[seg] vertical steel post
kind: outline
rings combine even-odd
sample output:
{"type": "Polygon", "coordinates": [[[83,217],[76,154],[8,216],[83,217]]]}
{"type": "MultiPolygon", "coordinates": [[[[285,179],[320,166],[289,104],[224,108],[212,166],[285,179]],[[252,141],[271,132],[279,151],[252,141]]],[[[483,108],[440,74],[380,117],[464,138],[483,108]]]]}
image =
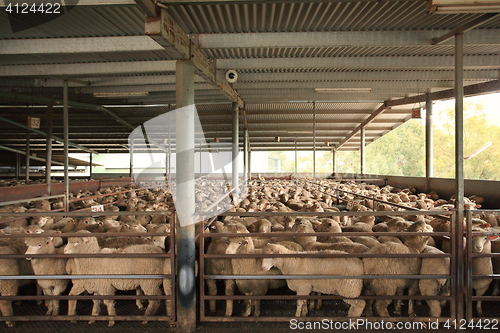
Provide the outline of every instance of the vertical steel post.
{"type": "MultiPolygon", "coordinates": [[[[463,99],[464,95],[463,82],[463,34],[455,34],[455,159],[456,171],[455,175],[456,201],[455,205],[457,216],[456,222],[457,232],[457,240],[456,245],[459,249],[463,247],[463,239],[464,197],[463,146],[463,99]]],[[[464,278],[464,264],[462,260],[458,260],[457,271],[457,288],[458,302],[457,311],[458,319],[464,318],[463,298],[464,278]]]]}
{"type": "Polygon", "coordinates": [[[20,176],[20,157],[19,153],[15,153],[16,164],[15,165],[15,179],[18,180],[20,176]]]}
{"type": "Polygon", "coordinates": [[[430,178],[433,177],[433,116],[432,118],[433,110],[433,106],[432,101],[430,98],[430,94],[429,91],[426,95],[426,176],[425,191],[427,194],[430,190],[430,178]]]}
{"type": "Polygon", "coordinates": [[[47,190],[49,197],[51,194],[51,173],[52,151],[52,136],[53,114],[53,106],[48,104],[47,113],[47,125],[46,148],[46,178],[47,190]]]}
{"type": "Polygon", "coordinates": [[[89,164],[89,181],[92,177],[92,165],[93,155],[94,154],[90,153],[89,164]]]}
{"type": "Polygon", "coordinates": [[[313,100],[313,179],[316,179],[316,110],[315,103],[313,100]]]}
{"type": "Polygon", "coordinates": [[[251,156],[250,141],[248,144],[248,179],[250,182],[251,178],[251,156]]]}
{"type": "Polygon", "coordinates": [[[239,135],[239,108],[237,103],[233,101],[232,126],[232,188],[235,189],[234,194],[237,195],[239,194],[238,185],[239,161],[239,155],[238,157],[239,149],[239,143],[238,139],[239,135]]]}
{"type": "Polygon", "coordinates": [[[335,176],[336,170],[336,151],[334,148],[332,151],[332,163],[333,161],[332,170],[332,171],[335,176]]]}
{"type": "Polygon", "coordinates": [[[25,179],[27,185],[29,182],[29,176],[30,158],[30,132],[28,129],[26,136],[26,160],[25,179]]]}
{"type": "Polygon", "coordinates": [[[198,157],[200,158],[199,163],[200,168],[199,173],[201,178],[202,174],[202,140],[200,140],[199,143],[200,144],[199,151],[200,156],[198,157]]]}
{"type": "Polygon", "coordinates": [[[243,176],[244,181],[247,181],[248,179],[248,129],[245,129],[244,132],[244,174],[244,178],[243,176]]]}
{"type": "Polygon", "coordinates": [[[297,138],[296,136],[295,143],[295,164],[294,162],[295,170],[295,177],[297,177],[297,138]]]}
{"type": "MultiPolygon", "coordinates": [[[[195,211],[195,165],[194,161],[195,143],[195,119],[194,96],[194,64],[188,60],[176,60],[176,108],[182,108],[188,106],[193,106],[184,112],[176,114],[176,190],[177,202],[182,204],[186,215],[182,218],[193,219],[195,211]]],[[[196,328],[196,313],[195,256],[195,223],[182,227],[176,222],[177,270],[177,315],[178,329],[183,332],[194,332],[196,328]]]]}
{"type": "Polygon", "coordinates": [[[360,170],[361,175],[363,176],[365,172],[365,127],[361,128],[361,140],[360,149],[361,153],[360,170]]]}
{"type": "Polygon", "coordinates": [[[65,207],[66,211],[68,211],[69,205],[69,169],[68,171],[69,163],[68,151],[69,145],[68,147],[69,135],[69,122],[68,99],[68,81],[64,79],[63,84],[63,113],[64,135],[64,185],[66,202],[65,207]]]}
{"type": "Polygon", "coordinates": [[[133,169],[134,165],[134,158],[133,160],[134,154],[133,155],[134,147],[134,140],[132,139],[131,143],[130,141],[129,154],[129,159],[130,157],[129,164],[129,176],[131,179],[131,183],[135,182],[134,181],[133,169]]]}

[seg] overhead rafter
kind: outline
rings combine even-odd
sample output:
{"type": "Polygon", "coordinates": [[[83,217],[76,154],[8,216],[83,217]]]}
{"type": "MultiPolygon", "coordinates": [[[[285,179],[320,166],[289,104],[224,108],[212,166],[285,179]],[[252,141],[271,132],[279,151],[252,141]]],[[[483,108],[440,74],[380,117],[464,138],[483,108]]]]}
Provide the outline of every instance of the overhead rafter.
{"type": "Polygon", "coordinates": [[[387,109],[387,105],[385,103],[382,105],[376,110],[347,136],[341,141],[336,145],[335,149],[339,149],[340,148],[358,133],[361,129],[366,127],[369,124],[374,121],[374,120],[377,116],[381,114],[387,109]]]}
{"type": "MultiPolygon", "coordinates": [[[[259,73],[238,73],[238,82],[253,82],[276,81],[330,81],[334,78],[336,81],[345,80],[413,80],[454,80],[454,70],[419,70],[405,71],[401,70],[381,71],[372,70],[361,72],[345,71],[306,73],[299,72],[293,73],[271,73],[267,72],[259,73]]],[[[494,80],[500,78],[500,72],[497,70],[466,70],[464,73],[464,80],[479,80],[477,79],[494,80]]]]}
{"type": "MultiPolygon", "coordinates": [[[[451,39],[457,34],[461,34],[468,31],[476,28],[490,21],[499,17],[500,13],[487,13],[482,16],[471,21],[447,33],[440,37],[436,38],[432,38],[432,45],[438,45],[443,43],[451,39]]],[[[466,35],[470,39],[471,32],[466,35]]],[[[478,37],[476,32],[474,37],[478,37]]],[[[484,31],[481,31],[481,34],[484,34],[484,31]]]]}
{"type": "MultiPolygon", "coordinates": [[[[423,62],[421,56],[386,56],[382,57],[311,57],[289,58],[247,58],[225,59],[217,59],[216,63],[218,69],[236,69],[257,70],[292,69],[296,68],[307,69],[329,68],[336,69],[359,69],[368,68],[372,70],[387,69],[452,70],[454,69],[454,56],[426,56],[423,62]]],[[[464,63],[464,69],[500,69],[500,55],[464,55],[463,59],[464,63]]]]}
{"type": "Polygon", "coordinates": [[[189,37],[182,29],[179,25],[169,14],[165,8],[160,9],[161,14],[153,18],[146,18],[145,29],[146,34],[148,35],[159,44],[164,47],[167,52],[173,57],[177,59],[188,59],[192,61],[195,67],[196,72],[220,89],[232,102],[236,102],[240,108],[244,108],[244,102],[238,94],[228,83],[223,83],[217,82],[216,73],[216,69],[209,59],[205,57],[199,48],[191,41],[189,37]]]}
{"type": "Polygon", "coordinates": [[[2,49],[2,55],[31,54],[37,55],[46,54],[67,54],[90,53],[112,52],[159,51],[163,50],[163,48],[146,36],[115,36],[111,37],[93,37],[71,38],[65,38],[17,39],[12,39],[0,40],[0,49],[2,49]]]}
{"type": "Polygon", "coordinates": [[[0,76],[8,77],[11,76],[73,76],[109,75],[126,74],[137,74],[175,72],[175,61],[167,60],[161,60],[157,61],[135,61],[132,66],[130,62],[114,62],[92,63],[65,64],[49,65],[14,65],[0,66],[0,76]]]}
{"type": "MultiPolygon", "coordinates": [[[[432,38],[437,35],[450,33],[446,30],[430,31],[420,30],[422,31],[341,31],[301,32],[279,32],[233,33],[201,34],[196,35],[200,48],[205,49],[266,48],[311,48],[342,47],[387,47],[428,46],[432,38]]],[[[500,29],[487,29],[489,30],[475,31],[464,36],[464,44],[471,45],[496,44],[500,44],[500,29]]]]}
{"type": "MultiPolygon", "coordinates": [[[[13,152],[18,153],[24,155],[26,155],[26,152],[21,150],[16,149],[9,147],[1,145],[0,146],[0,150],[4,150],[13,152]]],[[[35,160],[39,161],[46,162],[46,159],[30,155],[29,154],[29,158],[35,160]]],[[[55,165],[64,165],[64,163],[59,162],[52,160],[51,163],[55,165]]],[[[74,167],[76,167],[76,165],[69,164],[69,166],[74,167]]],[[[24,146],[26,145],[25,143],[24,146]]]]}

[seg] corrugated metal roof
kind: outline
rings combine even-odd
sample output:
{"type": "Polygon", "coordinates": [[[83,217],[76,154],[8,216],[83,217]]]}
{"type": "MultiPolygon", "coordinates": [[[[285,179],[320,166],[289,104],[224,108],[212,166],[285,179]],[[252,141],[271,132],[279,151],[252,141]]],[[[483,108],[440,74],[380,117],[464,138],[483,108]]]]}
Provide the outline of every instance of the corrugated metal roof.
{"type": "MultiPolygon", "coordinates": [[[[337,68],[305,66],[292,68],[246,69],[236,68],[241,76],[234,86],[245,102],[249,130],[255,141],[279,147],[273,137],[280,134],[287,143],[293,141],[294,134],[288,132],[312,130],[313,109],[316,110],[317,136],[333,143],[348,135],[386,100],[431,91],[449,89],[454,77],[452,70],[420,70],[392,67],[382,71],[376,67],[356,68],[337,68]],[[372,93],[314,93],[315,83],[325,82],[334,87],[373,87],[372,93]]],[[[427,15],[427,1],[348,1],[262,2],[213,2],[168,5],[168,11],[187,34],[205,34],[267,32],[399,32],[451,30],[481,16],[481,14],[427,15]]],[[[144,35],[144,15],[136,4],[113,6],[78,6],[68,13],[47,23],[16,33],[12,33],[6,14],[0,11],[0,39],[13,39],[126,36],[144,35]]],[[[454,56],[454,44],[432,45],[428,44],[416,46],[396,43],[373,46],[333,44],[308,47],[261,47],[249,46],[201,49],[209,59],[277,58],[329,58],[348,57],[354,59],[420,56],[424,62],[426,56],[454,56]]],[[[146,120],[169,111],[175,106],[175,93],[170,85],[162,91],[162,85],[167,84],[150,73],[144,75],[122,71],[115,74],[96,74],[85,79],[115,82],[100,86],[96,81],[91,88],[115,91],[142,91],[154,85],[148,96],[98,99],[75,84],[70,84],[70,98],[75,101],[99,104],[131,104],[138,105],[133,107],[111,108],[115,113],[135,126],[146,120]],[[150,108],[140,104],[163,104],[150,108]]],[[[122,66],[133,66],[136,61],[170,60],[165,51],[109,52],[91,52],[86,53],[24,54],[14,55],[0,55],[0,66],[12,67],[26,65],[128,62],[122,66]]],[[[218,135],[226,140],[230,139],[232,106],[226,95],[205,85],[199,85],[194,97],[204,129],[218,135]]],[[[126,130],[109,116],[82,112],[71,119],[71,128],[86,136],[94,130],[104,142],[115,132],[123,142],[126,130]]],[[[368,143],[408,120],[412,108],[424,106],[417,103],[388,109],[366,127],[368,143]]],[[[53,83],[40,87],[34,77],[24,74],[26,79],[19,87],[12,83],[23,78],[10,77],[2,83],[0,79],[0,90],[9,92],[14,91],[54,98],[62,98],[61,86],[53,83]]],[[[487,42],[464,46],[464,55],[500,55],[500,42],[492,37],[487,42]]],[[[465,82],[481,82],[500,78],[496,70],[483,66],[465,72],[465,82]]],[[[500,18],[496,18],[483,25],[480,29],[500,29],[500,18]]],[[[341,149],[359,149],[359,138],[358,134],[341,149]]],[[[296,135],[312,146],[312,134],[296,135]]],[[[169,77],[168,83],[173,85],[174,81],[169,77]]],[[[0,131],[6,127],[1,123],[0,131]]]]}
{"type": "MultiPolygon", "coordinates": [[[[168,10],[185,31],[190,34],[207,33],[273,32],[328,31],[362,31],[385,30],[422,30],[453,29],[481,15],[480,14],[442,15],[428,15],[426,1],[367,1],[359,2],[327,2],[287,3],[229,4],[171,5],[168,10]]],[[[487,28],[498,28],[500,24],[500,18],[486,25],[487,28]]]]}
{"type": "MultiPolygon", "coordinates": [[[[0,11],[0,39],[8,39],[13,38],[17,39],[34,38],[93,37],[144,35],[144,13],[135,5],[119,6],[77,6],[67,13],[57,18],[37,26],[38,22],[29,22],[35,27],[14,33],[13,33],[7,16],[4,10],[0,11]]],[[[44,16],[35,16],[42,20],[44,16]]]]}

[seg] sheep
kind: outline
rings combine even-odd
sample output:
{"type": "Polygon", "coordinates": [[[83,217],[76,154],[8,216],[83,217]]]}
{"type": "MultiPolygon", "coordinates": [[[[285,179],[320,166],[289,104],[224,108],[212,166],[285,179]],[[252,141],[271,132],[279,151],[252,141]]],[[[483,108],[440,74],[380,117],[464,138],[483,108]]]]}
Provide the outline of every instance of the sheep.
{"type": "MultiPolygon", "coordinates": [[[[419,286],[420,294],[424,296],[450,296],[451,281],[448,279],[419,279],[419,286]]],[[[444,257],[442,258],[422,258],[420,273],[422,275],[446,275],[450,274],[450,258],[444,257]]],[[[441,317],[441,311],[446,302],[447,301],[431,300],[426,300],[427,303],[430,309],[430,317],[441,317]]],[[[422,253],[444,254],[445,253],[440,250],[430,246],[427,246],[422,253]]]]}
{"type": "MultiPolygon", "coordinates": [[[[493,274],[493,267],[491,257],[478,257],[472,259],[472,275],[488,275],[493,274]]],[[[477,235],[472,235],[472,253],[491,253],[491,243],[490,239],[492,240],[497,238],[497,236],[477,235]]],[[[472,279],[472,289],[476,291],[476,296],[482,296],[488,289],[493,279],[472,279]]],[[[479,316],[483,318],[482,305],[482,301],[477,301],[476,308],[479,316]]],[[[472,231],[483,232],[486,231],[481,228],[473,228],[472,231]]]]}
{"type": "MultiPolygon", "coordinates": [[[[364,245],[359,243],[349,242],[344,242],[322,243],[316,241],[316,236],[296,236],[295,238],[296,242],[300,244],[306,251],[334,250],[341,250],[350,253],[362,253],[366,252],[369,248],[364,245]]],[[[296,232],[303,233],[314,233],[314,230],[307,225],[301,225],[297,227],[296,232]]]]}
{"type": "MultiPolygon", "coordinates": [[[[8,275],[12,276],[19,275],[33,275],[33,270],[30,264],[25,259],[0,259],[0,275],[8,275]]],[[[13,296],[17,295],[18,289],[20,287],[29,284],[31,280],[19,280],[0,280],[0,296],[13,296]]],[[[12,255],[24,254],[26,247],[12,243],[8,246],[0,246],[0,255],[12,255]]],[[[8,300],[0,300],[0,310],[3,316],[13,316],[12,302],[8,300]]],[[[16,324],[10,321],[6,321],[7,327],[12,327],[16,324]]]]}
{"type": "MultiPolygon", "coordinates": [[[[169,258],[119,258],[74,258],[74,268],[71,274],[122,274],[126,275],[143,274],[159,275],[162,274],[170,274],[164,270],[171,265],[165,262],[171,262],[169,258]]],[[[161,295],[160,286],[163,280],[157,279],[87,279],[82,280],[76,279],[72,279],[73,286],[68,295],[77,295],[85,291],[99,295],[114,295],[116,289],[121,290],[135,290],[140,287],[145,295],[161,295]]],[[[101,253],[96,237],[89,236],[79,237],[69,237],[68,243],[64,249],[64,254],[77,253],[101,253]]],[[[123,249],[123,253],[165,253],[156,246],[149,245],[133,245],[123,249]]],[[[159,300],[150,300],[147,308],[145,312],[145,316],[153,315],[157,310],[159,306],[159,300]]],[[[103,300],[110,316],[116,315],[113,300],[103,300]]],[[[76,305],[76,300],[68,300],[68,316],[75,315],[76,305]]],[[[100,310],[98,302],[94,302],[94,306],[92,310],[92,315],[98,315],[100,310]]],[[[109,320],[109,326],[114,326],[114,320],[109,320]]],[[[92,319],[89,323],[95,322],[92,319]]]]}
{"type": "MultiPolygon", "coordinates": [[[[278,258],[266,258],[262,260],[262,270],[269,271],[273,266],[277,268],[285,275],[298,275],[306,273],[312,275],[342,275],[363,276],[363,262],[358,258],[278,258]]],[[[343,300],[351,306],[348,313],[348,317],[357,317],[362,314],[365,304],[365,300],[356,300],[352,299],[360,296],[363,285],[362,279],[339,279],[331,280],[325,279],[305,280],[286,280],[288,286],[291,290],[295,291],[297,295],[310,295],[312,291],[327,294],[339,295],[348,298],[343,300]]],[[[269,244],[263,249],[263,253],[272,254],[312,253],[314,252],[298,252],[290,250],[282,246],[274,244],[269,244]]],[[[306,316],[308,311],[306,304],[308,300],[297,300],[297,308],[295,317],[306,316]]],[[[321,253],[341,254],[346,252],[336,251],[325,251],[321,253]]]]}
{"type": "MultiPolygon", "coordinates": [[[[265,295],[268,289],[276,289],[285,285],[284,280],[241,280],[239,279],[235,281],[238,288],[244,295],[265,295]]],[[[250,274],[255,275],[280,275],[279,271],[276,269],[264,272],[259,268],[262,264],[262,259],[244,258],[238,259],[231,259],[232,271],[234,275],[246,275],[250,274]]],[[[247,254],[262,253],[262,249],[255,249],[252,239],[249,237],[236,237],[231,239],[225,253],[228,254],[247,254]]],[[[256,317],[260,315],[260,300],[245,300],[246,309],[243,316],[248,317],[253,311],[253,315],[256,317]]]]}
{"type": "MultiPolygon", "coordinates": [[[[30,262],[35,275],[67,275],[66,269],[67,259],[63,258],[27,258],[30,262]]],[[[51,238],[45,238],[38,237],[26,239],[26,244],[28,248],[25,254],[61,254],[63,249],[56,249],[51,238]]],[[[38,285],[42,288],[45,295],[53,295],[57,296],[62,294],[68,286],[69,280],[65,279],[38,279],[37,281],[38,285]]],[[[59,315],[59,300],[54,299],[46,302],[48,308],[46,315],[59,315]]]]}
{"type": "MultiPolygon", "coordinates": [[[[389,275],[412,274],[416,275],[420,273],[421,261],[419,258],[363,258],[364,270],[364,275],[389,275]]],[[[401,279],[367,279],[365,282],[366,294],[384,295],[389,296],[396,295],[402,295],[404,290],[409,288],[409,294],[413,295],[417,292],[418,286],[417,280],[401,279]]],[[[429,236],[408,236],[404,238],[404,244],[389,242],[385,242],[370,249],[367,253],[421,253],[426,247],[429,236]]],[[[378,314],[382,317],[389,317],[387,307],[392,300],[377,300],[375,303],[378,314]]],[[[432,228],[423,222],[416,222],[406,230],[410,232],[431,232],[432,228]]],[[[408,311],[409,315],[413,315],[413,303],[410,299],[408,311]]],[[[401,314],[401,300],[396,303],[396,313],[401,314]]],[[[371,303],[367,308],[367,315],[371,315],[371,303]]]]}
{"type": "MultiPolygon", "coordinates": [[[[206,259],[205,264],[205,274],[209,275],[222,274],[228,275],[232,274],[232,267],[230,259],[225,259],[219,258],[217,259],[206,259]]],[[[231,232],[235,233],[248,232],[244,225],[237,223],[223,224],[222,222],[216,221],[211,225],[210,230],[211,232],[220,233],[231,232]]],[[[211,240],[206,252],[208,254],[224,254],[229,244],[228,238],[215,238],[211,240]]],[[[233,295],[236,284],[234,279],[225,279],[225,295],[233,295]]],[[[217,291],[216,280],[208,279],[206,281],[209,293],[209,295],[217,295],[217,291]]],[[[233,300],[226,300],[226,316],[231,316],[233,311],[233,300]]],[[[210,312],[216,312],[216,300],[210,300],[209,302],[210,312]]]]}

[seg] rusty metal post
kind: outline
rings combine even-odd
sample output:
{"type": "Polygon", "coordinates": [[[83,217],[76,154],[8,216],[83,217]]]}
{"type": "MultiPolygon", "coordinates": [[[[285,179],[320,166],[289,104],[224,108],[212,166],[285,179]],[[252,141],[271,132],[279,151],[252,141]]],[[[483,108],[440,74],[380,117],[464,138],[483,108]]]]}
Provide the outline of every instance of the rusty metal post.
{"type": "MultiPolygon", "coordinates": [[[[176,188],[177,202],[182,204],[186,215],[182,218],[193,219],[195,211],[195,188],[194,184],[195,178],[194,150],[195,134],[194,83],[194,66],[192,62],[187,60],[176,60],[176,107],[180,108],[192,105],[194,107],[176,115],[176,188]]],[[[195,257],[195,223],[182,227],[176,222],[177,270],[177,309],[178,329],[183,332],[194,332],[196,328],[196,312],[195,257]]]]}
{"type": "MultiPolygon", "coordinates": [[[[455,207],[457,211],[457,218],[456,222],[457,232],[457,246],[459,250],[463,249],[463,237],[464,203],[464,197],[463,146],[463,99],[464,95],[463,82],[463,34],[456,34],[455,37],[455,166],[456,170],[455,177],[456,199],[455,207]]],[[[459,260],[457,270],[457,286],[458,290],[457,294],[458,298],[457,311],[457,321],[464,318],[463,296],[464,280],[464,267],[463,260],[459,260]]]]}
{"type": "Polygon", "coordinates": [[[27,185],[29,182],[29,176],[30,158],[30,131],[27,131],[26,138],[26,159],[25,166],[26,164],[25,174],[25,179],[27,185]]]}
{"type": "Polygon", "coordinates": [[[53,105],[48,105],[47,112],[47,125],[46,148],[46,178],[47,190],[49,197],[51,194],[51,173],[52,151],[52,137],[53,109],[53,105]]]}

